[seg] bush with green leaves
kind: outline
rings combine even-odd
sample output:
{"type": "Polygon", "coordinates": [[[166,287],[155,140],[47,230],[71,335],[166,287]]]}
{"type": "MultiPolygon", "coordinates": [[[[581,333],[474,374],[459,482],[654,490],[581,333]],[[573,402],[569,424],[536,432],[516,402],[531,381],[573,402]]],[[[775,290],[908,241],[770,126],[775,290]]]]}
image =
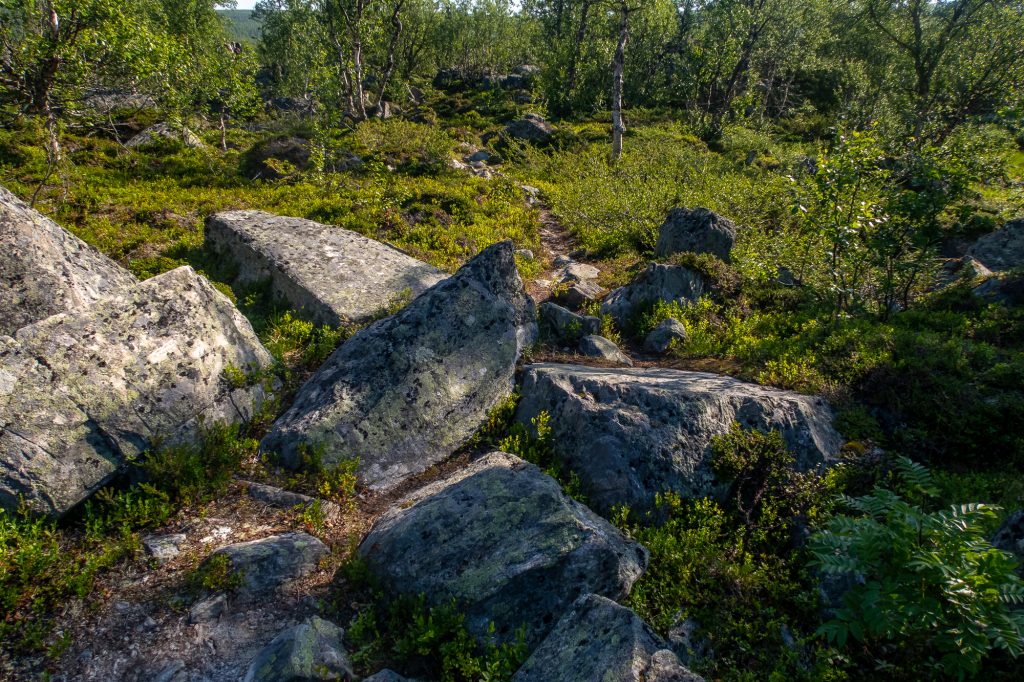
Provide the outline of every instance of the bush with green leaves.
{"type": "Polygon", "coordinates": [[[664,636],[687,617],[699,623],[698,638],[706,638],[716,656],[693,661],[692,667],[711,678],[732,680],[755,679],[844,679],[843,669],[833,666],[828,647],[815,644],[808,623],[815,623],[818,603],[814,587],[805,570],[806,556],[797,539],[801,528],[827,509],[840,480],[837,473],[824,478],[791,470],[793,460],[778,432],[764,433],[736,426],[713,442],[713,467],[728,487],[720,502],[712,499],[685,500],[670,492],[657,497],[655,511],[641,516],[624,509],[617,510],[613,522],[650,551],[649,568],[634,586],[627,603],[664,636]],[[800,643],[794,648],[786,644],[787,633],[800,643]]]}
{"type": "Polygon", "coordinates": [[[823,574],[852,579],[853,585],[843,598],[843,604],[819,631],[826,639],[858,656],[903,672],[928,671],[927,675],[947,675],[961,678],[978,673],[986,659],[997,649],[1015,658],[1024,651],[1024,610],[1011,608],[1024,603],[1024,584],[1015,572],[1018,562],[1009,554],[993,548],[987,539],[998,519],[998,508],[984,504],[962,504],[932,511],[938,493],[928,469],[905,458],[897,460],[893,489],[877,486],[869,495],[841,500],[851,513],[837,515],[810,540],[815,565],[823,574]]]}

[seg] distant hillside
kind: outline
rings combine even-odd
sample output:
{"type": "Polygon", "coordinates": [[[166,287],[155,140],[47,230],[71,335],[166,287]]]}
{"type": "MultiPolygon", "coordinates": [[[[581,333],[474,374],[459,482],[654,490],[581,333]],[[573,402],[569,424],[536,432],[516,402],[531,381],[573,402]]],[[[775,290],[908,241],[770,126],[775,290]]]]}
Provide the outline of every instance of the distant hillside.
{"type": "Polygon", "coordinates": [[[257,42],[259,38],[260,22],[252,19],[252,10],[218,10],[218,12],[228,20],[229,26],[229,34],[232,40],[242,42],[257,42]]]}

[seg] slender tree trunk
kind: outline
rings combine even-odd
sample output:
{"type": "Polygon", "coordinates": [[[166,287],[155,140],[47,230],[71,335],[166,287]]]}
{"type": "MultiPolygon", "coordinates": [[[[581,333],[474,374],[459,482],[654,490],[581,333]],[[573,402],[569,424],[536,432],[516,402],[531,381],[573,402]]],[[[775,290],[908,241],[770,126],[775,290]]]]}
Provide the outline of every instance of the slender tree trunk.
{"type": "Polygon", "coordinates": [[[397,0],[395,7],[390,20],[393,27],[391,39],[388,48],[386,62],[384,72],[381,79],[379,93],[376,104],[378,115],[383,115],[383,104],[387,86],[394,70],[395,64],[394,54],[400,37],[402,33],[403,27],[400,17],[400,12],[405,0],[397,0]]]}
{"type": "Polygon", "coordinates": [[[612,117],[613,138],[612,145],[612,160],[616,161],[621,157],[622,149],[622,137],[626,129],[622,113],[624,69],[624,52],[629,35],[629,16],[631,9],[624,3],[620,10],[621,14],[620,33],[613,61],[612,117]]]}
{"type": "Polygon", "coordinates": [[[591,4],[590,0],[585,0],[582,6],[580,21],[576,35],[575,42],[572,49],[572,58],[570,62],[567,80],[566,95],[570,97],[575,88],[578,72],[578,65],[581,49],[584,43],[588,26],[588,17],[591,4]]]}

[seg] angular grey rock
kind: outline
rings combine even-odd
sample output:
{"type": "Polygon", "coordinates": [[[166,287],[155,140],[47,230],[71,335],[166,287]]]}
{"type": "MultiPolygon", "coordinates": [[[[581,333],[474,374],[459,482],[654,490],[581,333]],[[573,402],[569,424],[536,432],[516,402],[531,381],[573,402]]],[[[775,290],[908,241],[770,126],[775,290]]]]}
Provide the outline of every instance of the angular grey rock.
{"type": "Polygon", "coordinates": [[[990,271],[999,272],[1017,268],[1024,267],[1024,218],[1007,222],[1002,228],[982,237],[969,249],[968,254],[982,264],[990,271]]]}
{"type": "Polygon", "coordinates": [[[528,249],[517,249],[514,254],[525,261],[534,261],[535,256],[532,250],[528,249]]]}
{"type": "Polygon", "coordinates": [[[300,507],[307,509],[312,508],[318,503],[323,514],[328,518],[337,518],[341,516],[342,510],[338,504],[327,500],[317,499],[306,495],[259,483],[249,482],[247,486],[247,491],[250,498],[274,507],[289,509],[300,507]]]}
{"type": "Polygon", "coordinates": [[[582,336],[599,333],[601,329],[601,320],[595,317],[583,316],[574,313],[563,307],[549,301],[545,301],[539,307],[539,326],[542,334],[559,342],[577,343],[582,336]]]}
{"type": "Polygon", "coordinates": [[[600,299],[605,290],[591,280],[566,282],[566,288],[559,288],[556,293],[555,300],[570,309],[577,310],[600,299]]]}
{"type": "Polygon", "coordinates": [[[410,594],[424,594],[431,604],[444,604],[455,598],[465,612],[467,629],[477,637],[487,637],[489,624],[493,621],[498,642],[515,641],[517,628],[525,627],[527,645],[537,645],[576,597],[591,592],[617,599],[624,598],[647,565],[647,551],[582,505],[565,496],[557,482],[532,465],[506,453],[491,453],[450,477],[429,486],[391,508],[377,522],[358,550],[387,589],[410,594]]]}
{"type": "Polygon", "coordinates": [[[653,329],[644,340],[644,348],[647,352],[661,354],[668,352],[674,342],[678,348],[687,340],[687,334],[685,326],[675,318],[666,318],[653,329]]]}
{"type": "Polygon", "coordinates": [[[285,630],[275,637],[256,657],[251,663],[244,678],[244,682],[285,682],[346,681],[356,679],[342,641],[344,631],[329,621],[313,616],[302,623],[285,630]]]}
{"type": "Polygon", "coordinates": [[[582,338],[579,343],[579,349],[582,354],[589,357],[599,358],[611,362],[632,367],[633,361],[624,353],[623,353],[615,343],[604,337],[596,335],[589,335],[582,338]]]}
{"type": "Polygon", "coordinates": [[[214,622],[218,620],[225,611],[227,607],[227,596],[223,593],[219,593],[202,598],[191,606],[188,619],[190,624],[201,624],[214,622]]]}
{"type": "Polygon", "coordinates": [[[446,277],[445,273],[389,246],[346,230],[303,219],[279,216],[259,211],[234,211],[212,215],[206,220],[206,243],[215,251],[232,259],[240,270],[236,282],[245,284],[269,279],[273,292],[314,322],[333,325],[368,321],[405,292],[416,296],[446,277]]]}
{"type": "Polygon", "coordinates": [[[226,556],[234,573],[240,577],[242,583],[232,592],[241,597],[264,597],[286,584],[317,570],[319,562],[331,552],[320,540],[304,532],[291,532],[226,546],[215,551],[202,563],[205,567],[215,556],[226,556]]]}
{"type": "Polygon", "coordinates": [[[554,446],[563,466],[579,475],[583,490],[595,510],[607,515],[614,506],[625,504],[639,511],[652,509],[655,494],[673,491],[684,497],[699,497],[714,492],[714,477],[709,463],[711,437],[726,433],[734,421],[748,428],[780,430],[800,470],[811,470],[833,462],[844,442],[832,425],[832,411],[823,399],[746,383],[730,377],[706,373],[657,368],[611,369],[559,364],[538,364],[525,367],[516,419],[527,426],[542,410],[550,414],[554,446]]]}
{"type": "Polygon", "coordinates": [[[485,150],[478,150],[464,157],[463,161],[470,164],[477,162],[487,162],[491,159],[491,154],[485,150]]]}
{"type": "Polygon", "coordinates": [[[142,131],[127,141],[124,145],[129,148],[139,148],[161,140],[172,140],[179,141],[188,148],[199,149],[206,147],[205,143],[193,132],[187,128],[177,128],[168,123],[158,123],[142,131]]]}
{"type": "Polygon", "coordinates": [[[698,662],[713,659],[715,654],[712,644],[709,638],[701,633],[702,627],[700,623],[692,618],[682,618],[682,613],[676,614],[676,621],[667,634],[673,651],[684,665],[693,665],[698,662]]]}
{"type": "Polygon", "coordinates": [[[600,271],[594,266],[588,264],[576,262],[571,262],[563,268],[559,275],[559,282],[577,282],[595,279],[600,275],[600,271]]]}
{"type": "Polygon", "coordinates": [[[509,123],[504,130],[504,135],[516,140],[533,144],[545,144],[550,141],[555,131],[554,127],[538,114],[530,113],[523,118],[509,123]]]}
{"type": "Polygon", "coordinates": [[[580,597],[560,620],[555,628],[512,678],[512,682],[590,682],[598,680],[613,680],[617,682],[703,682],[703,678],[685,668],[663,639],[633,611],[601,596],[589,594],[580,597]]]}
{"type": "Polygon", "coordinates": [[[120,295],[104,299],[83,310],[55,315],[19,330],[14,338],[0,336],[0,507],[17,508],[21,495],[34,511],[59,516],[110,480],[128,460],[139,456],[155,438],[167,445],[194,441],[203,423],[236,422],[251,418],[253,406],[265,397],[262,385],[232,386],[224,378],[225,368],[262,369],[272,365],[272,357],[260,343],[247,320],[206,280],[185,266],[138,284],[120,295]]]}
{"type": "Polygon", "coordinates": [[[688,268],[681,266],[651,263],[632,283],[614,290],[606,297],[601,306],[601,313],[611,315],[619,325],[628,325],[633,315],[641,305],[657,301],[674,302],[683,305],[695,302],[711,288],[703,275],[688,268]]]}
{"type": "Polygon", "coordinates": [[[13,334],[17,329],[55,314],[84,308],[103,297],[121,293],[137,284],[137,279],[114,262],[30,207],[4,188],[0,186],[0,334],[13,334]]]}
{"type": "Polygon", "coordinates": [[[186,536],[183,534],[170,534],[166,535],[153,535],[142,538],[142,544],[147,554],[152,557],[160,566],[174,558],[180,553],[180,545],[186,541],[186,536]]]}
{"type": "Polygon", "coordinates": [[[671,210],[659,231],[659,236],[655,250],[655,256],[661,258],[680,252],[709,253],[726,262],[730,261],[732,248],[736,238],[736,227],[731,221],[705,208],[688,209],[684,208],[676,208],[671,210]]]}
{"type": "Polygon", "coordinates": [[[303,445],[320,448],[325,466],[350,458],[359,458],[358,475],[363,483],[377,490],[389,489],[442,460],[467,441],[486,419],[487,412],[513,390],[515,365],[523,350],[536,340],[537,329],[533,302],[526,294],[514,263],[511,241],[489,246],[452,276],[421,295],[400,312],[361,331],[341,346],[300,390],[294,404],[276,423],[261,445],[264,451],[278,453],[288,466],[300,466],[303,445]]]}
{"type": "Polygon", "coordinates": [[[416,681],[400,675],[389,669],[385,669],[363,679],[363,682],[416,682],[416,681]]]}

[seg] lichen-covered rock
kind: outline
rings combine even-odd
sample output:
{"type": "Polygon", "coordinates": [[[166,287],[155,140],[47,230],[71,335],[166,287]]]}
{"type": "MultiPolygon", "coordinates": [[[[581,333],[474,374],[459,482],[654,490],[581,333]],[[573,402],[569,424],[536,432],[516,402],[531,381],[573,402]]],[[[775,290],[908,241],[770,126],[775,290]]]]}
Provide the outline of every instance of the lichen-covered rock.
{"type": "Polygon", "coordinates": [[[201,149],[207,145],[193,132],[187,128],[173,126],[168,123],[158,123],[142,131],[127,141],[124,145],[129,148],[137,148],[149,145],[161,140],[172,140],[180,142],[188,148],[201,149]]]}
{"type": "Polygon", "coordinates": [[[680,252],[709,253],[726,262],[730,261],[731,251],[736,239],[736,227],[731,221],[705,208],[688,209],[684,208],[676,208],[671,210],[660,229],[654,256],[661,258],[680,252]]]}
{"type": "Polygon", "coordinates": [[[969,255],[978,261],[989,270],[997,272],[1024,267],[1024,219],[1018,219],[1006,223],[1002,228],[980,238],[969,250],[969,255]]]}
{"type": "Polygon", "coordinates": [[[678,347],[686,341],[687,335],[685,325],[673,318],[666,318],[653,329],[646,337],[644,341],[644,348],[647,352],[661,354],[667,353],[674,344],[678,347]]]}
{"type": "Polygon", "coordinates": [[[703,682],[703,678],[685,668],[663,639],[633,611],[601,596],[590,594],[580,597],[560,620],[555,628],[512,678],[512,682],[591,682],[602,680],[621,682],[703,682]]]}
{"type": "Polygon", "coordinates": [[[599,300],[606,291],[592,280],[573,281],[566,282],[556,290],[555,301],[572,310],[579,310],[585,306],[599,300]]]}
{"type": "Polygon", "coordinates": [[[342,641],[344,631],[329,621],[314,616],[299,625],[286,629],[273,639],[270,644],[259,653],[250,665],[244,678],[244,682],[283,682],[346,681],[356,679],[342,641]]]}
{"type": "Polygon", "coordinates": [[[350,322],[366,322],[406,292],[416,296],[446,277],[445,273],[387,245],[346,230],[303,219],[279,216],[259,211],[231,211],[210,216],[206,222],[205,241],[213,250],[229,257],[238,267],[237,282],[245,284],[269,279],[274,293],[285,300],[302,315],[318,323],[334,325],[350,322]]]}
{"type": "Polygon", "coordinates": [[[338,519],[342,513],[342,508],[337,504],[328,500],[319,499],[273,486],[252,482],[248,482],[247,487],[248,496],[252,499],[277,508],[310,510],[317,507],[326,519],[338,519]]]}
{"type": "Polygon", "coordinates": [[[379,519],[358,550],[370,569],[383,580],[388,589],[407,594],[424,594],[432,604],[444,604],[455,598],[464,610],[468,630],[480,638],[488,635],[488,625],[493,621],[498,642],[514,641],[517,629],[524,626],[528,645],[538,644],[576,597],[590,592],[616,599],[624,598],[647,565],[647,551],[582,505],[565,496],[557,482],[532,465],[506,453],[491,453],[450,477],[425,488],[392,508],[379,519]]]}
{"type": "Polygon", "coordinates": [[[114,262],[30,207],[4,188],[0,186],[0,334],[13,334],[17,329],[55,314],[84,308],[100,298],[123,292],[138,282],[133,276],[114,262]]]}
{"type": "Polygon", "coordinates": [[[710,286],[703,275],[683,266],[652,263],[629,284],[614,290],[606,297],[601,306],[601,314],[611,315],[619,325],[628,325],[636,311],[643,305],[657,301],[674,302],[685,305],[695,302],[704,294],[710,290],[710,286]]]}
{"type": "Polygon", "coordinates": [[[516,419],[527,426],[543,410],[551,416],[551,440],[563,466],[576,473],[592,507],[607,515],[616,504],[639,510],[652,509],[655,494],[672,491],[689,498],[713,493],[715,480],[709,463],[711,438],[726,433],[734,421],[748,428],[780,430],[800,469],[809,470],[834,461],[843,441],[832,425],[832,411],[823,399],[761,386],[714,374],[658,368],[634,369],[611,369],[558,364],[538,364],[525,367],[516,419]]]}
{"type": "Polygon", "coordinates": [[[601,327],[601,322],[600,318],[579,315],[548,300],[539,306],[539,325],[541,333],[548,338],[560,342],[577,343],[581,336],[600,333],[601,327]]]}
{"type": "Polygon", "coordinates": [[[583,337],[579,343],[579,350],[583,355],[600,359],[617,364],[625,365],[631,367],[633,363],[629,356],[622,352],[616,344],[605,337],[591,334],[583,337]]]}
{"type": "Polygon", "coordinates": [[[318,539],[304,532],[291,532],[255,540],[229,545],[216,550],[203,563],[208,566],[214,557],[227,556],[233,575],[238,576],[239,584],[233,588],[233,595],[252,598],[267,596],[289,582],[312,573],[318,568],[320,560],[329,554],[330,550],[318,539]]]}
{"type": "Polygon", "coordinates": [[[289,172],[305,170],[309,166],[310,152],[310,141],[304,138],[284,135],[260,141],[244,154],[241,163],[242,172],[250,179],[277,180],[286,176],[289,172]]]}
{"type": "Polygon", "coordinates": [[[533,144],[541,145],[550,142],[555,131],[554,127],[538,114],[530,113],[523,118],[509,123],[504,130],[504,135],[512,139],[533,144]]]}
{"type": "Polygon", "coordinates": [[[261,445],[264,451],[277,453],[288,466],[300,466],[303,447],[317,447],[326,466],[350,458],[359,458],[358,475],[363,483],[377,490],[387,489],[441,461],[468,440],[484,422],[488,411],[512,391],[516,363],[522,351],[536,339],[537,331],[534,308],[515,267],[511,241],[489,246],[452,276],[427,291],[400,312],[361,331],[341,346],[300,390],[292,407],[279,419],[261,445]]]}
{"type": "Polygon", "coordinates": [[[84,310],[59,314],[20,329],[14,338],[0,336],[0,507],[17,508],[21,495],[33,510],[59,516],[110,480],[127,460],[137,457],[156,439],[167,445],[195,440],[203,423],[243,421],[251,417],[253,406],[265,396],[261,384],[238,386],[224,380],[225,368],[260,369],[271,366],[272,360],[247,321],[225,296],[187,265],[138,284],[121,294],[98,301],[84,310]]]}

